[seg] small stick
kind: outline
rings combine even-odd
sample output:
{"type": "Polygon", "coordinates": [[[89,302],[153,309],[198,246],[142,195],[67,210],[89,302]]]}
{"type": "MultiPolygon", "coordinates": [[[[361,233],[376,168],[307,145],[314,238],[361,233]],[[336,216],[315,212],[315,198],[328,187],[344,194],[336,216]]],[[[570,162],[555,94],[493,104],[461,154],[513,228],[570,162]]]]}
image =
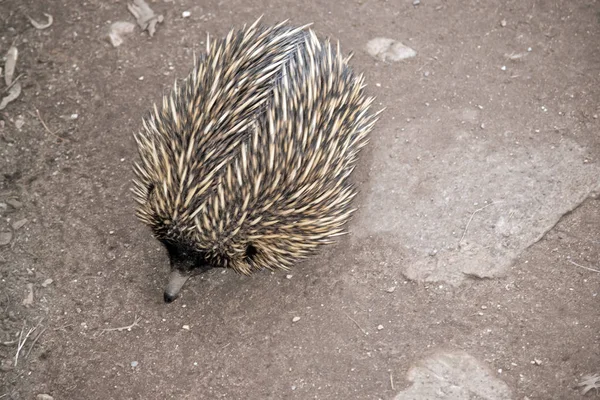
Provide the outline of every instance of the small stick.
{"type": "Polygon", "coordinates": [[[66,328],[69,327],[73,326],[73,324],[66,324],[66,325],[56,328],[52,329],[55,331],[61,330],[66,331],[66,328]]]}
{"type": "Polygon", "coordinates": [[[24,74],[19,74],[11,83],[11,84],[7,86],[7,87],[4,91],[4,93],[8,93],[9,91],[21,77],[24,74]]]}
{"type": "Polygon", "coordinates": [[[15,361],[14,365],[16,368],[20,349],[21,351],[21,341],[23,333],[24,327],[24,325],[19,334],[18,343],[17,349],[15,357],[15,361]]]}
{"type": "Polygon", "coordinates": [[[0,342],[0,344],[4,345],[5,346],[9,346],[14,344],[18,342],[17,341],[15,338],[15,340],[4,342],[0,342]]]}
{"type": "Polygon", "coordinates": [[[141,319],[141,317],[135,317],[133,323],[127,326],[118,327],[112,328],[106,328],[101,331],[100,335],[104,333],[104,332],[113,331],[118,331],[129,330],[134,327],[137,326],[139,326],[138,323],[141,319]]]}
{"type": "Polygon", "coordinates": [[[566,260],[570,263],[581,268],[588,270],[593,272],[600,273],[600,270],[595,269],[581,265],[571,260],[566,260]]]}
{"type": "Polygon", "coordinates": [[[365,331],[358,323],[358,322],[351,317],[346,313],[343,313],[363,332],[364,335],[368,335],[368,332],[365,331]]]}
{"type": "Polygon", "coordinates": [[[390,373],[390,379],[391,389],[394,390],[395,390],[393,378],[393,375],[391,371],[390,373]]]}
{"type": "Polygon", "coordinates": [[[36,337],[31,344],[29,349],[25,356],[25,358],[28,358],[29,355],[33,347],[34,347],[38,340],[46,330],[48,328],[44,328],[36,337]]]}
{"type": "Polygon", "coordinates": [[[458,243],[459,247],[463,240],[466,234],[470,224],[472,221],[476,213],[477,213],[494,204],[497,204],[494,202],[492,202],[474,211],[471,215],[469,220],[466,225],[462,235],[458,243]]]}
{"type": "Polygon", "coordinates": [[[56,135],[56,132],[52,132],[46,124],[42,118],[38,109],[36,109],[36,111],[38,118],[43,126],[47,132],[54,136],[58,139],[62,141],[64,139],[56,135]]]}

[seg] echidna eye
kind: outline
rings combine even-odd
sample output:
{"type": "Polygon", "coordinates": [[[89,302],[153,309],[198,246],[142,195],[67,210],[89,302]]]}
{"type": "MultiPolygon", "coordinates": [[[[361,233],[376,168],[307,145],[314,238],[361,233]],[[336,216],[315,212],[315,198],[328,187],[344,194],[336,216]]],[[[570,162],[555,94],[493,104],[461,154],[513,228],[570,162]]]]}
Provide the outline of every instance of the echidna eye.
{"type": "Polygon", "coordinates": [[[246,248],[245,255],[246,261],[252,261],[254,257],[258,252],[258,250],[252,244],[248,244],[246,248]]]}

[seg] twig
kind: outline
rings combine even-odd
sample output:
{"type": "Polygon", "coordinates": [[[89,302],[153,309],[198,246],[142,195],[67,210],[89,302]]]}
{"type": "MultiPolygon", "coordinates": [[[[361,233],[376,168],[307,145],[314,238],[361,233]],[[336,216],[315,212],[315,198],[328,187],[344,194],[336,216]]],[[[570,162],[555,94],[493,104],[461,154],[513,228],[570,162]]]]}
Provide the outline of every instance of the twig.
{"type": "Polygon", "coordinates": [[[16,343],[17,343],[17,339],[14,340],[5,342],[0,342],[0,344],[4,345],[5,346],[10,346],[16,343]]]}
{"type": "Polygon", "coordinates": [[[395,390],[393,378],[393,375],[391,371],[390,373],[390,379],[391,389],[394,390],[395,390]]]}
{"type": "Polygon", "coordinates": [[[20,74],[5,88],[4,93],[8,93],[9,91],[21,77],[24,74],[20,74]]]}
{"type": "Polygon", "coordinates": [[[66,331],[67,326],[68,327],[72,327],[74,325],[72,324],[67,324],[65,325],[64,325],[60,327],[55,328],[52,330],[56,331],[61,330],[66,331]]]}
{"type": "Polygon", "coordinates": [[[33,347],[34,347],[38,340],[46,330],[48,328],[44,328],[36,337],[31,344],[29,349],[25,356],[25,358],[28,358],[29,355],[33,347]]]}
{"type": "Polygon", "coordinates": [[[64,140],[63,138],[59,137],[56,133],[51,131],[42,118],[38,109],[36,109],[36,111],[38,118],[45,129],[46,131],[58,139],[62,141],[64,140]]]}
{"type": "Polygon", "coordinates": [[[117,331],[132,330],[130,329],[136,326],[139,326],[138,323],[141,319],[141,317],[135,317],[133,323],[127,326],[118,327],[112,328],[106,328],[101,330],[100,335],[104,333],[104,332],[113,331],[117,331]]]}
{"type": "Polygon", "coordinates": [[[18,343],[17,350],[15,357],[15,367],[17,364],[16,360],[17,362],[19,352],[21,347],[21,341],[23,333],[24,327],[24,326],[23,327],[19,333],[18,343]]]}
{"type": "Polygon", "coordinates": [[[600,273],[600,270],[595,269],[581,265],[571,260],[566,260],[570,263],[581,268],[588,270],[593,272],[600,273]]]}
{"type": "Polygon", "coordinates": [[[472,221],[476,213],[477,213],[492,205],[497,204],[494,202],[492,202],[474,211],[471,215],[469,220],[466,225],[462,235],[458,243],[459,248],[466,234],[470,224],[472,221]]]}
{"type": "Polygon", "coordinates": [[[364,335],[368,335],[368,332],[365,331],[358,323],[358,322],[351,317],[346,313],[343,313],[363,332],[364,335]]]}
{"type": "Polygon", "coordinates": [[[41,318],[37,325],[29,330],[23,339],[23,334],[25,326],[25,322],[20,332],[19,337],[17,349],[15,356],[15,361],[14,366],[16,367],[18,363],[18,359],[20,351],[21,351],[30,335],[39,327],[44,318],[41,318]]]}

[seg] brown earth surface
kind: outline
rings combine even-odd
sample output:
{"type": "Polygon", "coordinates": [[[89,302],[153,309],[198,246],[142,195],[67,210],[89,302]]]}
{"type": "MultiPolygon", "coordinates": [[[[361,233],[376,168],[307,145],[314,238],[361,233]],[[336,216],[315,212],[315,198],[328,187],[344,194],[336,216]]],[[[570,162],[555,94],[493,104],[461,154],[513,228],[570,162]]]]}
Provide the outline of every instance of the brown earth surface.
{"type": "MultiPolygon", "coordinates": [[[[443,157],[445,141],[461,130],[496,140],[495,121],[520,121],[529,131],[516,133],[522,141],[533,135],[536,146],[558,146],[566,140],[584,149],[583,165],[597,166],[599,159],[600,1],[448,1],[320,1],[148,1],[152,8],[166,17],[152,38],[138,29],[115,49],[105,38],[112,21],[134,21],[124,1],[0,0],[0,55],[14,44],[20,50],[16,70],[24,92],[0,113],[0,231],[13,234],[0,251],[0,399],[34,399],[43,392],[57,399],[311,399],[390,399],[411,385],[406,375],[411,367],[430,355],[443,350],[464,351],[484,363],[491,374],[508,386],[514,399],[573,399],[599,396],[594,389],[583,396],[578,384],[585,375],[600,373],[600,200],[594,191],[565,215],[541,239],[518,254],[505,273],[489,280],[471,276],[457,284],[414,279],[405,272],[414,250],[385,236],[360,234],[374,179],[384,174],[376,152],[392,137],[403,139],[403,128],[416,120],[427,133],[418,145],[443,157]],[[358,217],[348,226],[351,233],[290,272],[262,272],[249,277],[215,269],[189,282],[179,300],[167,306],[161,298],[168,271],[167,255],[135,216],[131,190],[131,164],[137,154],[131,133],[140,128],[143,112],[191,68],[193,54],[202,50],[208,33],[218,37],[263,15],[266,24],[288,19],[295,24],[312,23],[318,35],[340,40],[344,52],[354,51],[353,68],[365,72],[369,90],[386,109],[353,176],[360,188],[358,217]],[[417,57],[397,63],[378,62],[366,53],[365,44],[374,37],[392,37],[416,49],[417,57]],[[429,123],[450,109],[461,110],[485,103],[485,124],[429,123]],[[53,14],[53,26],[40,31],[31,25],[27,16],[43,22],[45,13],[53,14]],[[510,60],[515,44],[528,55],[510,60]],[[14,363],[19,341],[33,328],[14,363]]],[[[381,207],[380,213],[394,213],[401,221],[414,205],[398,203],[393,210],[381,207]]],[[[400,228],[406,236],[420,232],[413,225],[400,228]]],[[[467,212],[458,231],[459,238],[470,217],[467,212]]],[[[430,201],[416,192],[410,194],[415,201],[430,201]]]]}

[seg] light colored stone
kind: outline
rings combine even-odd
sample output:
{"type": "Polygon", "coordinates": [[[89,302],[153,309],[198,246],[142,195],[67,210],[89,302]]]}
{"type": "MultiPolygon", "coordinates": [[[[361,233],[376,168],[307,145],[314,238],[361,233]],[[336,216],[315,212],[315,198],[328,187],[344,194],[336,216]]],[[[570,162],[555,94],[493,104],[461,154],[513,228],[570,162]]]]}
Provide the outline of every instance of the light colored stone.
{"type": "Polygon", "coordinates": [[[494,375],[484,364],[468,354],[463,352],[439,352],[411,367],[407,375],[407,380],[413,384],[395,396],[394,400],[412,400],[416,399],[441,400],[469,400],[473,399],[490,400],[512,400],[512,394],[508,386],[494,375]]]}
{"type": "Polygon", "coordinates": [[[388,38],[376,38],[369,41],[366,46],[366,50],[370,55],[383,61],[398,61],[414,57],[417,55],[416,51],[398,41],[388,38]]]}
{"type": "MultiPolygon", "coordinates": [[[[473,129],[481,124],[482,111],[475,107],[463,109],[438,109],[434,118],[455,131],[443,138],[439,138],[439,131],[429,129],[435,122],[430,119],[414,120],[407,124],[400,140],[383,136],[374,145],[372,169],[380,172],[373,175],[364,191],[367,195],[363,207],[357,215],[357,222],[362,228],[353,233],[352,241],[362,243],[366,240],[376,240],[384,261],[402,270],[410,280],[425,282],[443,281],[456,285],[469,277],[486,278],[501,277],[519,254],[541,238],[566,213],[575,208],[593,192],[599,190],[600,165],[583,162],[589,151],[567,137],[553,146],[543,145],[543,137],[533,136],[530,142],[521,143],[512,135],[495,135],[509,126],[499,121],[485,131],[494,131],[494,141],[477,139],[473,129]],[[435,257],[430,257],[429,250],[438,249],[435,257]],[[413,142],[423,143],[420,150],[413,142]],[[404,254],[404,259],[399,258],[398,253],[404,254]]],[[[523,125],[513,123],[510,129],[528,129],[523,125]]],[[[369,262],[366,254],[362,260],[369,262]]]]}

